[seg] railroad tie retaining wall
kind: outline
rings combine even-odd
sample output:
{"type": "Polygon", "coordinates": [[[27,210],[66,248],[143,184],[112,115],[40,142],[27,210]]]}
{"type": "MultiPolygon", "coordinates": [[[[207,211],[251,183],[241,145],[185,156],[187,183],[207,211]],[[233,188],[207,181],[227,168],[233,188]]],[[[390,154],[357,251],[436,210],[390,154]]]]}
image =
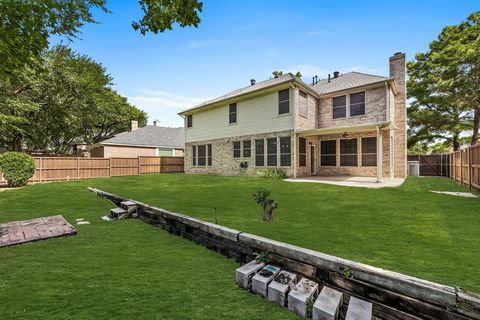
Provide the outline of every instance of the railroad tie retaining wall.
{"type": "Polygon", "coordinates": [[[319,280],[342,292],[347,300],[352,294],[373,303],[373,312],[374,316],[385,319],[411,320],[416,319],[448,320],[459,319],[480,319],[480,296],[458,289],[360,263],[251,234],[204,221],[182,214],[151,206],[134,200],[122,198],[100,190],[89,188],[89,190],[119,206],[122,201],[129,200],[135,202],[138,207],[139,218],[152,225],[160,227],[171,233],[181,236],[230,257],[234,258],[239,262],[243,262],[250,258],[256,253],[267,251],[273,263],[306,277],[319,280]],[[347,278],[345,274],[352,275],[347,278]]]}

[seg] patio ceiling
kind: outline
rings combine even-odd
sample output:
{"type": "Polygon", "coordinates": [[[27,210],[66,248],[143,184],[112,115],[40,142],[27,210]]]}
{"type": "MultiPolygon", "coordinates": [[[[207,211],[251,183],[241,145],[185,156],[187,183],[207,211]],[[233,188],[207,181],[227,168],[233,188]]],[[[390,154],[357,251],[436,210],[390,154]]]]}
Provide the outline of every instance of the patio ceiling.
{"type": "Polygon", "coordinates": [[[335,127],[321,128],[305,130],[295,131],[300,136],[310,136],[328,134],[332,134],[348,132],[353,132],[372,131],[378,128],[381,130],[394,130],[399,129],[390,121],[386,121],[388,122],[383,122],[369,123],[354,125],[335,127]]]}

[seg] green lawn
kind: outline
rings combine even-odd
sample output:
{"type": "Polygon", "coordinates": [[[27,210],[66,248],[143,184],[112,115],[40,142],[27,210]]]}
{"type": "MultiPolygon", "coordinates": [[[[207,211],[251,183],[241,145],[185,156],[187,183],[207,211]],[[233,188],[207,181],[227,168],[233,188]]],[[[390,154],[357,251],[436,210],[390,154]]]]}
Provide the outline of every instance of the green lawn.
{"type": "Polygon", "coordinates": [[[409,178],[402,187],[389,189],[365,189],[306,183],[294,183],[256,178],[173,174],[162,174],[34,185],[18,190],[0,192],[0,222],[62,213],[72,223],[77,217],[91,220],[91,225],[78,226],[78,236],[40,242],[0,249],[0,299],[3,311],[10,318],[153,318],[169,319],[180,318],[205,319],[220,318],[259,319],[269,313],[269,318],[284,319],[293,318],[292,314],[236,287],[234,283],[235,262],[183,239],[154,228],[137,220],[104,222],[98,218],[111,207],[110,203],[85,190],[89,186],[214,222],[214,206],[218,211],[218,222],[226,226],[415,276],[480,292],[478,269],[480,252],[480,199],[463,198],[431,193],[427,190],[461,191],[465,189],[444,178],[409,178]],[[251,198],[251,194],[260,186],[270,189],[279,206],[274,223],[262,223],[260,211],[251,198]]]}

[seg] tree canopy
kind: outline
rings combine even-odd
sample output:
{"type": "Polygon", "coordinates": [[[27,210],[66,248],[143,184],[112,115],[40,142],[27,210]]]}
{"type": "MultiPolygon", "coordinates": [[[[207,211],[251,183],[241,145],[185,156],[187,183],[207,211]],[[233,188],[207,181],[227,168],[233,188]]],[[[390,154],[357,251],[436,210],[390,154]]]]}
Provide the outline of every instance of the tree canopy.
{"type": "Polygon", "coordinates": [[[408,71],[409,79],[407,84],[409,97],[412,101],[408,110],[409,124],[409,148],[413,148],[419,144],[425,145],[445,142],[456,151],[459,147],[462,140],[468,135],[471,145],[477,144],[478,140],[480,117],[480,12],[475,12],[458,25],[448,26],[443,29],[438,38],[430,43],[429,52],[416,54],[414,61],[408,63],[408,71]]]}

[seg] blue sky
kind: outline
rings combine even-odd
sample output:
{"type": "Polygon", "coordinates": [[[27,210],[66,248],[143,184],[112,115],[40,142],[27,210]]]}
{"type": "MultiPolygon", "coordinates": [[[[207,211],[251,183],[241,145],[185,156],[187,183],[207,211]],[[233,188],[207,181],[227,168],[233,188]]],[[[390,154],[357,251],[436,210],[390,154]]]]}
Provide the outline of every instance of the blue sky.
{"type": "Polygon", "coordinates": [[[135,0],[107,0],[107,6],[112,13],[96,12],[95,17],[100,23],[86,25],[81,29],[82,33],[70,46],[80,53],[88,55],[105,66],[114,79],[116,91],[128,98],[130,102],[148,113],[150,123],[157,118],[164,126],[182,126],[183,122],[177,113],[196,104],[249,84],[251,77],[259,81],[269,78],[273,70],[301,71],[307,84],[313,75],[324,78],[335,70],[343,72],[356,71],[384,75],[388,75],[388,57],[399,51],[406,52],[408,59],[412,59],[416,52],[427,50],[429,42],[437,37],[443,26],[458,23],[479,8],[477,1],[412,1],[408,0],[358,1],[313,1],[227,0],[205,1],[199,28],[176,28],[163,34],[143,36],[132,29],[131,22],[143,16],[138,4],[135,0]]]}

